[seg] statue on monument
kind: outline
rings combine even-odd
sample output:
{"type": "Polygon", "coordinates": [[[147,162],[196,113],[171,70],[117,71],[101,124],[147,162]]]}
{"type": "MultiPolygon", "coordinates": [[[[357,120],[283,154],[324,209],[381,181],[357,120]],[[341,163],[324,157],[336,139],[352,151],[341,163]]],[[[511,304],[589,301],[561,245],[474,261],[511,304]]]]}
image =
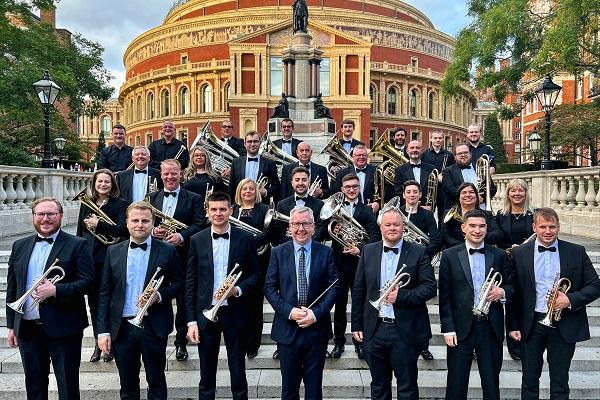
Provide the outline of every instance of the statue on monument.
{"type": "Polygon", "coordinates": [[[331,114],[331,110],[323,104],[322,95],[322,93],[319,93],[315,100],[314,104],[315,106],[315,119],[326,118],[333,119],[332,115],[331,114]]]}
{"type": "Polygon", "coordinates": [[[295,33],[300,32],[304,33],[308,33],[307,29],[308,23],[308,12],[307,5],[305,0],[295,0],[293,4],[293,32],[295,33]]]}
{"type": "Polygon", "coordinates": [[[273,113],[270,118],[289,118],[289,104],[285,95],[285,93],[282,93],[282,97],[279,102],[277,106],[274,108],[273,113]]]}

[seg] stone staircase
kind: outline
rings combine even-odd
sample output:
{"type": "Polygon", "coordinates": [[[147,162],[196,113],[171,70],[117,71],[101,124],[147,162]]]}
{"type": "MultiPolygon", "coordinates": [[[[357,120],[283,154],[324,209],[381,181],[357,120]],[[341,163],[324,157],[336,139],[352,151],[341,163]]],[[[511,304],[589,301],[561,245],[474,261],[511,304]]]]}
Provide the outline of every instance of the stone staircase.
{"type": "MultiPolygon", "coordinates": [[[[570,370],[571,399],[600,399],[600,300],[597,300],[588,307],[592,339],[578,344],[570,370]]],[[[347,345],[341,359],[326,359],[324,375],[324,397],[331,399],[368,399],[370,395],[370,376],[366,363],[357,359],[352,346],[347,345]]],[[[275,345],[269,337],[274,310],[266,302],[264,306],[265,322],[262,338],[262,345],[256,358],[246,362],[249,397],[257,399],[275,399],[280,397],[281,380],[278,361],[271,358],[275,345]]],[[[9,349],[6,340],[6,313],[5,308],[7,267],[9,251],[0,251],[0,383],[0,400],[8,399],[13,400],[26,399],[23,369],[18,349],[9,349]]],[[[91,400],[118,399],[119,383],[118,374],[114,363],[88,363],[94,344],[91,326],[84,333],[80,378],[82,397],[91,400]]],[[[421,398],[434,399],[444,398],[446,378],[446,350],[440,330],[437,298],[433,298],[428,305],[432,325],[433,337],[430,343],[430,350],[435,357],[434,361],[419,360],[419,382],[421,398]]],[[[199,363],[197,349],[193,346],[187,347],[191,358],[184,362],[175,361],[172,334],[166,351],[167,359],[166,373],[170,399],[197,399],[197,387],[199,379],[199,363]]],[[[505,349],[503,366],[500,378],[502,399],[520,399],[520,362],[512,360],[505,349]]],[[[223,344],[220,351],[217,381],[217,398],[230,398],[229,378],[225,348],[223,344]]],[[[475,399],[483,397],[475,361],[471,371],[469,398],[475,399]]],[[[580,237],[579,242],[586,245],[597,272],[600,273],[600,247],[580,237]]],[[[542,398],[549,399],[549,382],[546,364],[540,383],[542,398]]],[[[50,377],[50,399],[57,399],[56,381],[50,377]]],[[[146,385],[143,373],[140,378],[144,398],[146,385]]],[[[347,337],[350,343],[350,328],[348,324],[347,337]]],[[[567,239],[577,241],[574,236],[567,239]]]]}

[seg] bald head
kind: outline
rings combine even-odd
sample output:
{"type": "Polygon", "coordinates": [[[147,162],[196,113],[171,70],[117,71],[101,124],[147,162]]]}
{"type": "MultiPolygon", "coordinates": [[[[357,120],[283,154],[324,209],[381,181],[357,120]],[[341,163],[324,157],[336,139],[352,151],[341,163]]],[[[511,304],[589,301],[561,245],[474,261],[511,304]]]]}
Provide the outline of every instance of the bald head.
{"type": "Polygon", "coordinates": [[[408,143],[407,148],[407,152],[409,156],[411,161],[414,163],[418,163],[420,162],[421,152],[421,146],[422,148],[421,142],[417,140],[413,140],[408,143]]]}
{"type": "Polygon", "coordinates": [[[297,147],[296,154],[301,164],[306,165],[309,163],[312,156],[312,149],[309,143],[305,142],[300,142],[297,147]]]}

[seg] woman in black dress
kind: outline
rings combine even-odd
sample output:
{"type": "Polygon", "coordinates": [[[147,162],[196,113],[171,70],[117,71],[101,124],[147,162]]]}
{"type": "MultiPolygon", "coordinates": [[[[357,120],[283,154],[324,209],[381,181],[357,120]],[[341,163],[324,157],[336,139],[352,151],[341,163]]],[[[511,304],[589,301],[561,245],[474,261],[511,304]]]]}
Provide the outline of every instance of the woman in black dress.
{"type": "Polygon", "coordinates": [[[207,151],[201,146],[195,146],[190,150],[191,161],[189,166],[183,172],[183,182],[182,187],[187,190],[199,194],[202,198],[206,198],[206,191],[226,191],[225,185],[221,177],[213,170],[210,158],[207,151]]]}
{"type": "MultiPolygon", "coordinates": [[[[88,293],[88,301],[92,322],[93,331],[96,343],[90,362],[100,361],[101,352],[97,344],[97,326],[96,320],[98,300],[98,293],[107,247],[129,237],[126,221],[126,210],[129,203],[118,196],[120,195],[115,176],[109,169],[100,169],[93,174],[92,181],[91,197],[89,197],[90,205],[95,206],[110,219],[110,222],[99,216],[97,211],[82,202],[80,209],[77,228],[77,235],[87,240],[90,244],[95,265],[95,276],[94,283],[88,293]]],[[[109,362],[114,358],[112,354],[104,354],[104,361],[109,362]]]]}

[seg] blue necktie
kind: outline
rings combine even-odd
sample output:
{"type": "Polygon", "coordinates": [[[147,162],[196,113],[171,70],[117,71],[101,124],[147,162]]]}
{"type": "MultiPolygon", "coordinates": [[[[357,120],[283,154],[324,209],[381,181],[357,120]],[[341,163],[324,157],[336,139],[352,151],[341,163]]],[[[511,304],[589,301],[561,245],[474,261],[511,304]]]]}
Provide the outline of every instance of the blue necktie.
{"type": "Polygon", "coordinates": [[[298,290],[299,296],[299,306],[307,306],[308,284],[306,274],[306,266],[305,253],[306,249],[303,247],[300,248],[299,265],[299,280],[298,278],[299,286],[298,290]]]}

